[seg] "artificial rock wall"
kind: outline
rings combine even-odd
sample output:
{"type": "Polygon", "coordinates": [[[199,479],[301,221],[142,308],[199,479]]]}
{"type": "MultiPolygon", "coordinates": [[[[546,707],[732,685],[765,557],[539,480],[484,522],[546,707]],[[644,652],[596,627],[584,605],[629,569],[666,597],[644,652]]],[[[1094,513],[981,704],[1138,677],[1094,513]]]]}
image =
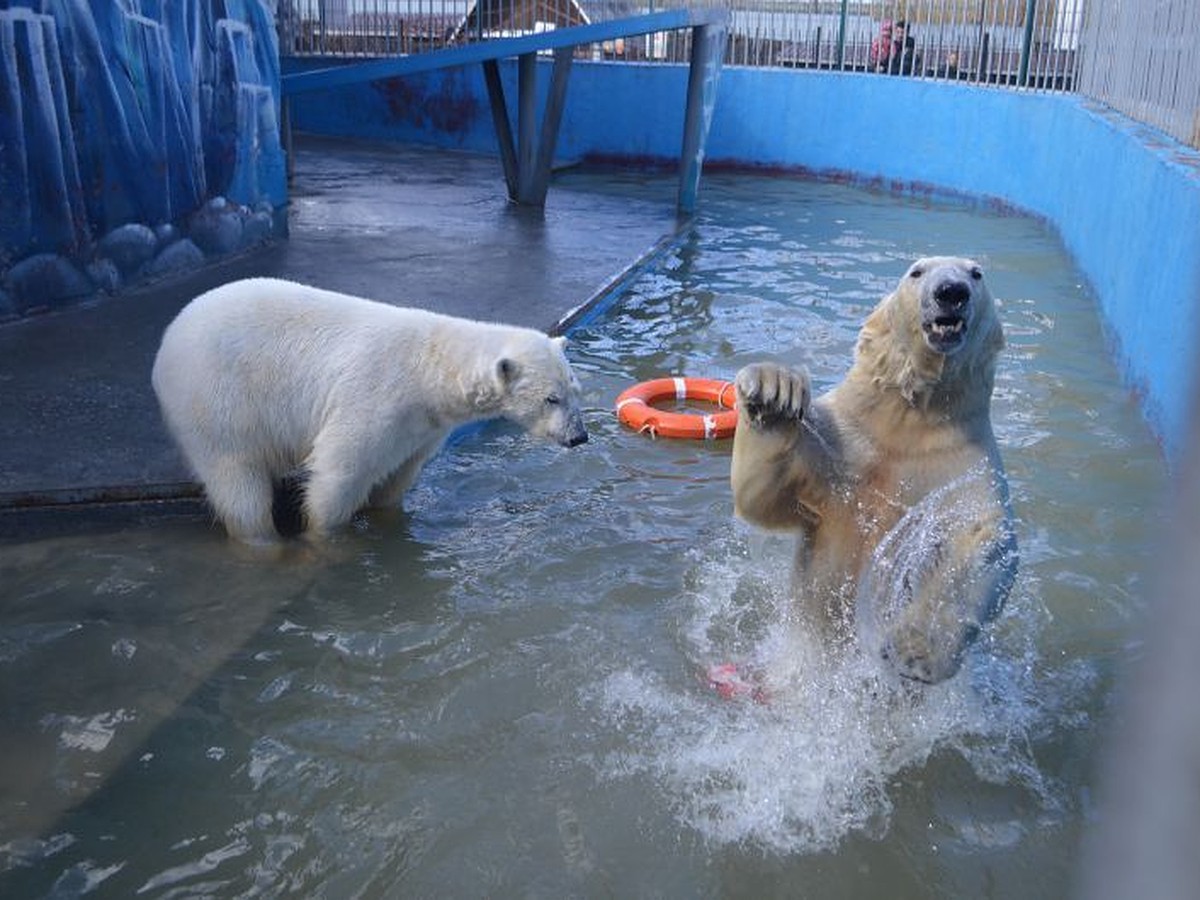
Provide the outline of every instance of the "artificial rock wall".
{"type": "Polygon", "coordinates": [[[287,172],[279,128],[279,63],[271,4],[260,0],[0,0],[0,319],[11,318],[116,291],[131,284],[199,266],[207,260],[265,241],[283,230],[287,172]]]}

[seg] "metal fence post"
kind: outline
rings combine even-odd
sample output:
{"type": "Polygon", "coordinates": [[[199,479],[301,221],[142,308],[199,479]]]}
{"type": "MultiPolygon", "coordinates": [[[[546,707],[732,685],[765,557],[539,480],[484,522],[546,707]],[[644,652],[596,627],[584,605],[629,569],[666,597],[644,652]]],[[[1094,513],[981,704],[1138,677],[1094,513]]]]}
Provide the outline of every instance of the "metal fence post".
{"type": "Polygon", "coordinates": [[[837,43],[837,59],[836,66],[838,70],[844,70],[845,66],[845,54],[846,32],[848,20],[848,4],[849,0],[841,0],[840,15],[837,43]]]}
{"type": "Polygon", "coordinates": [[[1026,0],[1024,31],[1019,64],[1018,85],[1025,88],[1028,84],[1028,79],[1034,32],[1034,21],[1036,16],[1037,0],[1026,0]]]}

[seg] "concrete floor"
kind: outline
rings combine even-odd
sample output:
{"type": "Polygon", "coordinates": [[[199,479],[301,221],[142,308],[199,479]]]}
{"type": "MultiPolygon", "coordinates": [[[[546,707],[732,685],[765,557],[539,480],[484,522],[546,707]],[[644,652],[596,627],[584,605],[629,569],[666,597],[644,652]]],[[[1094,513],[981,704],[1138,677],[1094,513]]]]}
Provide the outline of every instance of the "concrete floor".
{"type": "Polygon", "coordinates": [[[399,304],[433,309],[449,314],[549,329],[575,308],[594,299],[676,227],[673,193],[604,190],[604,176],[565,176],[552,184],[544,211],[516,207],[507,201],[499,160],[489,157],[385,144],[301,138],[296,141],[288,239],[197,273],[98,302],[0,326],[0,536],[12,538],[37,529],[50,503],[143,495],[169,496],[174,484],[186,495],[189,475],[163,427],[148,377],[162,331],[187,300],[219,283],[256,275],[282,277],[399,304]]]}

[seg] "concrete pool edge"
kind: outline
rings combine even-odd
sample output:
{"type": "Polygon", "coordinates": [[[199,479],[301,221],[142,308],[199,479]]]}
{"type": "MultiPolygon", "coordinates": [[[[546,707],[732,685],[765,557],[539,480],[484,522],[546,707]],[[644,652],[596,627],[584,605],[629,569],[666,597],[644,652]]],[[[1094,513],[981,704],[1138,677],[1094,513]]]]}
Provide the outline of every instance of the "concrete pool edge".
{"type": "Polygon", "coordinates": [[[617,272],[591,296],[562,316],[548,331],[551,336],[569,335],[574,329],[585,326],[602,316],[618,302],[622,293],[638,278],[655,265],[675,246],[690,225],[690,219],[679,223],[677,227],[645,250],[631,263],[617,272]]]}

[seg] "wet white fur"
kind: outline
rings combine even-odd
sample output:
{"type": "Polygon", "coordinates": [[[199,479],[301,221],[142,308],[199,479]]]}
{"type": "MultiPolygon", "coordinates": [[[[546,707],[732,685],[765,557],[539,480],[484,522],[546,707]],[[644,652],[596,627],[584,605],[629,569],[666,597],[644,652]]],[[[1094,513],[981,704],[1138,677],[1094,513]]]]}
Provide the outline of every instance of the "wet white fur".
{"type": "Polygon", "coordinates": [[[856,600],[865,575],[882,564],[907,573],[895,588],[907,601],[888,623],[883,649],[903,674],[925,681],[940,681],[957,671],[965,647],[1006,598],[1017,562],[1005,475],[989,417],[995,362],[1004,340],[992,297],[972,260],[938,257],[918,261],[874,310],[861,330],[852,367],[842,382],[812,402],[807,373],[771,364],[750,365],[736,376],[739,410],[731,473],[736,511],[747,520],[766,527],[797,531],[799,539],[794,568],[794,589],[806,619],[833,635],[850,636],[856,600]],[[971,287],[970,314],[962,346],[948,354],[931,349],[921,330],[921,308],[931,300],[927,285],[936,277],[963,277],[971,287]],[[877,554],[920,553],[922,559],[911,564],[877,554]],[[919,535],[927,546],[912,546],[919,535]]]}
{"type": "Polygon", "coordinates": [[[308,474],[302,509],[309,534],[320,536],[349,520],[362,507],[394,504],[453,427],[481,418],[508,417],[538,436],[566,443],[582,440],[576,383],[563,352],[563,341],[529,329],[480,322],[389,305],[281,280],[251,279],[225,284],[192,300],[166,329],[151,376],[168,427],[205,490],[209,502],[232,536],[251,543],[275,539],[271,513],[273,481],[301,469],[308,474]]]}

